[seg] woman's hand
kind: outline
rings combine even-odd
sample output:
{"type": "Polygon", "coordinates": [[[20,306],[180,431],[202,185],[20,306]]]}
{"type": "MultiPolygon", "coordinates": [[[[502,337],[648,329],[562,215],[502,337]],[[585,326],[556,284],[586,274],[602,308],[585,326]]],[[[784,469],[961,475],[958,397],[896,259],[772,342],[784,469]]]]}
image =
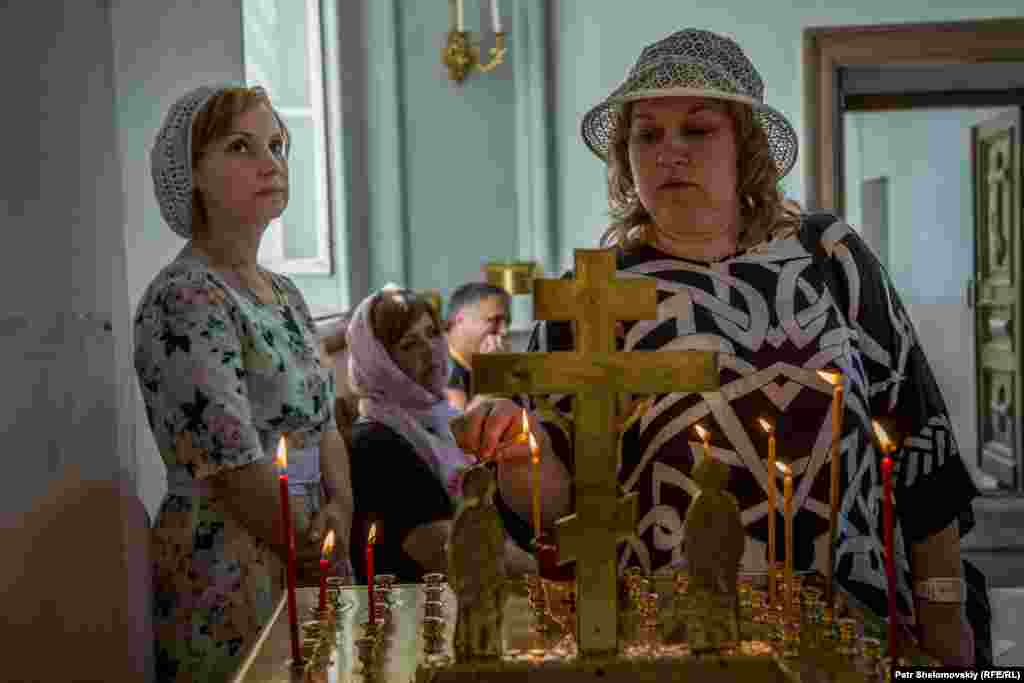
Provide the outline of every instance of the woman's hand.
{"type": "Polygon", "coordinates": [[[961,605],[957,603],[950,604],[919,601],[916,606],[917,610],[918,634],[921,648],[930,655],[942,661],[946,667],[965,667],[969,668],[974,666],[974,637],[973,630],[966,618],[961,605]]]}
{"type": "MultiPolygon", "coordinates": [[[[524,433],[522,422],[524,409],[510,400],[490,397],[477,397],[468,405],[465,413],[451,422],[453,435],[462,450],[478,457],[480,461],[529,460],[531,454],[528,442],[520,436],[524,433]]],[[[547,440],[540,437],[543,430],[534,416],[527,411],[528,426],[543,449],[547,440]]]]}
{"type": "Polygon", "coordinates": [[[334,499],[324,503],[312,520],[303,543],[296,543],[297,563],[304,568],[315,567],[318,573],[324,539],[330,531],[334,531],[335,537],[334,548],[329,559],[340,576],[346,576],[350,569],[349,561],[352,507],[343,503],[344,499],[334,499]]]}
{"type": "MultiPolygon", "coordinates": [[[[465,452],[474,454],[482,461],[498,462],[498,486],[502,498],[509,508],[524,520],[532,520],[532,493],[534,473],[529,445],[522,436],[524,432],[522,423],[523,409],[510,400],[487,397],[480,397],[473,400],[465,414],[452,421],[452,430],[459,445],[465,452]]],[[[571,475],[560,458],[555,455],[548,434],[535,417],[527,411],[528,428],[533,432],[540,448],[539,479],[542,524],[547,529],[559,518],[570,513],[571,475]]]]}

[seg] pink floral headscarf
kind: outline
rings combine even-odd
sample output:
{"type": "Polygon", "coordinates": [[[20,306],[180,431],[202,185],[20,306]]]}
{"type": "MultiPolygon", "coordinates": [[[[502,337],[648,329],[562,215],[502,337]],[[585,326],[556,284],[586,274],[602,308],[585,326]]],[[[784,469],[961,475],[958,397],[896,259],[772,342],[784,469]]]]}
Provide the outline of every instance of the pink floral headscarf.
{"type": "Polygon", "coordinates": [[[422,461],[428,466],[455,502],[461,499],[461,472],[477,461],[474,457],[465,453],[458,447],[449,426],[449,420],[460,414],[445,401],[444,391],[447,375],[448,344],[442,334],[436,339],[432,350],[439,369],[431,379],[429,389],[408,377],[397,365],[373,331],[371,320],[372,308],[382,295],[378,292],[370,295],[356,309],[347,329],[349,382],[360,397],[359,412],[361,416],[387,425],[409,441],[422,461]]]}

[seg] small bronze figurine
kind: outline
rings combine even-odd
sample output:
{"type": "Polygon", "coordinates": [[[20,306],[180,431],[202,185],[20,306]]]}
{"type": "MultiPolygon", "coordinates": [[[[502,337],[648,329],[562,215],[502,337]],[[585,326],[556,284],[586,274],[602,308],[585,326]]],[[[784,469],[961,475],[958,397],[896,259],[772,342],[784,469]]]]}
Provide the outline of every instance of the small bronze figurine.
{"type": "Polygon", "coordinates": [[[738,571],[745,547],[746,536],[736,498],[724,488],[728,480],[728,466],[707,453],[695,466],[692,477],[702,489],[689,506],[684,525],[684,539],[689,569],[689,582],[688,591],[693,597],[692,621],[687,628],[690,645],[693,650],[719,649],[728,643],[736,643],[739,639],[738,571]]]}
{"type": "Polygon", "coordinates": [[[501,635],[504,589],[506,571],[504,554],[505,542],[505,529],[493,500],[496,484],[494,474],[486,464],[472,466],[464,474],[463,486],[464,498],[462,506],[454,518],[448,543],[449,581],[457,599],[457,616],[454,644],[456,660],[461,662],[473,660],[495,658],[501,655],[501,635]]]}

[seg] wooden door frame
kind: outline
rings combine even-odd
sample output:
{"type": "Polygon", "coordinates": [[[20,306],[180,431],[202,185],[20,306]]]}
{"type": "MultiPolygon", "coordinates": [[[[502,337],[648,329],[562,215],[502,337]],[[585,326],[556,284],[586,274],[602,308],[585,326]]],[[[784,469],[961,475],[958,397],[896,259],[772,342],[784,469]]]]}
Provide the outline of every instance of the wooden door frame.
{"type": "Polygon", "coordinates": [[[835,125],[839,104],[838,70],[845,67],[946,65],[1009,61],[1024,61],[1024,17],[953,22],[807,28],[803,35],[804,102],[804,141],[806,160],[805,204],[811,209],[844,212],[845,204],[842,185],[835,180],[842,177],[842,146],[841,131],[836,131],[835,125]]]}

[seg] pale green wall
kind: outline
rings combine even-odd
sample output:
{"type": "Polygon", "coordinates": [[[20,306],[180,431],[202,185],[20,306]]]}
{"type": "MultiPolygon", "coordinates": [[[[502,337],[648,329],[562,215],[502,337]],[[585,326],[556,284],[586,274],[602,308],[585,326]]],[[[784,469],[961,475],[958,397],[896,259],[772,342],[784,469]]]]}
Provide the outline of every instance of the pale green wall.
{"type": "Polygon", "coordinates": [[[963,301],[965,282],[971,277],[973,252],[973,211],[971,190],[970,127],[993,117],[1006,109],[986,109],[923,109],[887,112],[858,112],[847,115],[847,216],[851,223],[860,224],[860,179],[882,176],[889,177],[889,226],[888,253],[882,255],[897,288],[910,301],[957,303],[963,301]]]}
{"type": "MultiPolygon", "coordinates": [[[[606,96],[621,81],[643,47],[679,29],[691,26],[724,33],[737,41],[758,68],[766,84],[766,100],[786,114],[800,134],[803,128],[802,35],[806,27],[916,22],[931,22],[998,17],[1024,16],[1024,5],[1018,0],[993,0],[977,3],[924,0],[866,0],[845,8],[830,2],[748,2],[744,0],[726,0],[710,4],[646,0],[638,3],[563,1],[554,3],[555,102],[556,198],[560,263],[568,267],[574,247],[594,246],[608,220],[603,164],[583,145],[578,132],[583,113],[606,96]]],[[[793,198],[802,200],[805,174],[802,155],[786,183],[793,198]]]]}
{"type": "MultiPolygon", "coordinates": [[[[344,195],[337,222],[343,234],[335,254],[348,271],[332,277],[294,277],[311,303],[337,310],[357,303],[367,292],[392,281],[417,289],[440,289],[445,297],[462,282],[479,278],[483,261],[534,257],[549,264],[550,201],[548,161],[550,127],[545,84],[546,51],[543,0],[504,3],[501,16],[509,37],[507,61],[489,74],[473,73],[460,85],[450,81],[440,56],[448,25],[447,5],[406,0],[379,0],[336,5],[340,64],[339,89],[342,106],[337,120],[344,133],[336,151],[345,164],[337,172],[344,195]]],[[[488,2],[466,2],[466,20],[475,41],[483,37],[485,55],[492,42],[488,2]]]]}

